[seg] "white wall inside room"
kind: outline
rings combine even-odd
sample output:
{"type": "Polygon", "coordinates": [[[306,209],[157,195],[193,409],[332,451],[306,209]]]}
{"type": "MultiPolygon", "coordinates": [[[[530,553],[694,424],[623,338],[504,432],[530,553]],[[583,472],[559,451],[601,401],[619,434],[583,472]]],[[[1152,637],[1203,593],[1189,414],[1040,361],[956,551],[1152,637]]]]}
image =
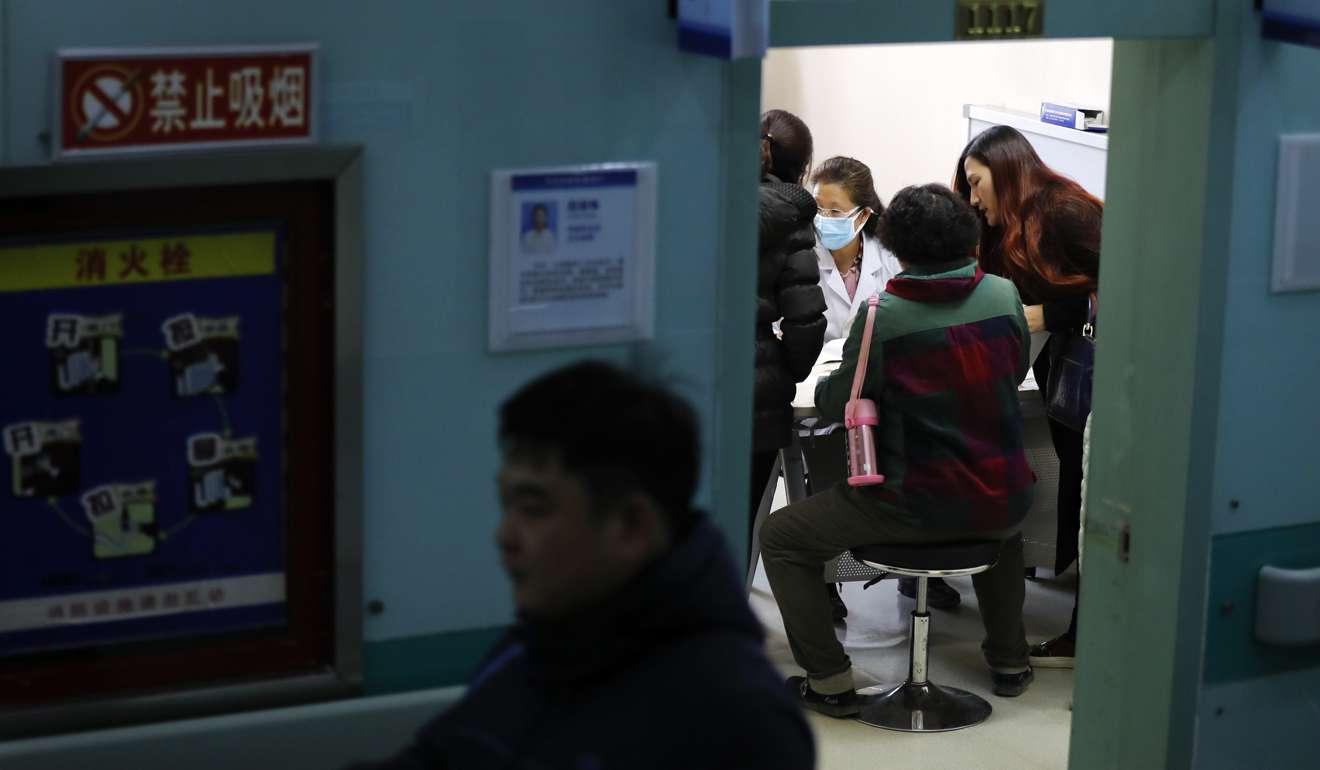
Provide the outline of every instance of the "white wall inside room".
{"type": "Polygon", "coordinates": [[[995,106],[1037,114],[1042,100],[1067,101],[1109,109],[1113,40],[1098,40],[1028,41],[820,47],[773,49],[766,58],[763,71],[763,109],[782,108],[801,116],[813,132],[816,162],[835,155],[851,155],[871,167],[878,192],[885,203],[905,185],[932,182],[948,183],[968,135],[962,110],[965,103],[995,106]]]}

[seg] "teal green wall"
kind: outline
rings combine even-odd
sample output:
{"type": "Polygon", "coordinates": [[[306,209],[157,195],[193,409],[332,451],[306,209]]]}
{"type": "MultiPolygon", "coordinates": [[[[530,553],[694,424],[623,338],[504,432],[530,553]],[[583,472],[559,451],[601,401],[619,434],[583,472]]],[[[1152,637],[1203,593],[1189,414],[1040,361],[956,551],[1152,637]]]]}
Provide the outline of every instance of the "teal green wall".
{"type": "Polygon", "coordinates": [[[1223,229],[1229,251],[1222,298],[1223,332],[1219,413],[1213,475],[1203,480],[1213,528],[1205,619],[1203,689],[1200,695],[1196,753],[1197,767],[1216,768],[1259,766],[1298,768],[1315,767],[1316,730],[1320,725],[1320,645],[1285,650],[1257,643],[1253,633],[1256,575],[1263,564],[1297,568],[1320,566],[1320,476],[1315,459],[1320,420],[1315,398],[1320,391],[1320,293],[1270,294],[1279,134],[1320,132],[1320,50],[1262,40],[1257,16],[1247,3],[1220,3],[1218,36],[1229,69],[1218,78],[1233,95],[1232,158],[1219,172],[1231,195],[1223,229]]]}
{"type": "MultiPolygon", "coordinates": [[[[1320,566],[1320,475],[1315,474],[1315,443],[1320,427],[1315,395],[1320,392],[1320,351],[1315,330],[1320,321],[1320,292],[1272,294],[1270,290],[1279,135],[1289,133],[1320,133],[1320,104],[1314,84],[1320,79],[1320,49],[1265,41],[1259,35],[1259,17],[1248,8],[1222,7],[1219,32],[1229,59],[1234,104],[1232,161],[1221,170],[1230,205],[1225,233],[1229,251],[1222,298],[1223,339],[1215,464],[1209,500],[1214,521],[1208,621],[1206,681],[1212,683],[1259,675],[1270,670],[1271,650],[1243,645],[1238,632],[1247,630],[1240,614],[1231,618],[1221,612],[1224,601],[1232,600],[1249,615],[1254,571],[1270,561],[1291,566],[1320,566]]],[[[1320,646],[1310,652],[1311,666],[1320,667],[1320,646]]]]}
{"type": "Polygon", "coordinates": [[[459,699],[462,689],[456,687],[316,704],[49,737],[0,742],[0,766],[6,770],[81,770],[88,767],[109,770],[227,770],[238,768],[293,770],[335,770],[355,761],[379,760],[393,755],[410,741],[419,727],[459,699]]]}
{"type": "MultiPolygon", "coordinates": [[[[935,42],[953,40],[956,0],[769,0],[771,7],[770,45],[783,47],[883,43],[935,42]]],[[[1045,36],[1053,38],[1088,37],[1142,38],[1208,36],[1213,29],[1213,0],[1045,0],[1045,36]]]]}
{"type": "Polygon", "coordinates": [[[0,161],[10,164],[42,163],[48,155],[39,137],[48,127],[50,55],[59,47],[244,44],[314,41],[321,43],[319,113],[325,141],[365,144],[366,321],[365,336],[365,597],[384,601],[385,613],[366,619],[368,690],[398,689],[414,672],[417,685],[459,680],[476,659],[470,640],[510,621],[511,607],[491,539],[496,521],[494,411],[515,387],[543,371],[588,354],[639,366],[675,384],[701,411],[705,456],[700,503],[713,508],[727,532],[743,533],[750,381],[750,333],[752,308],[753,231],[744,211],[730,214],[748,227],[727,232],[721,196],[731,185],[744,184],[754,201],[754,136],[744,159],[724,145],[730,65],[676,51],[674,25],[663,2],[538,1],[366,3],[343,0],[119,1],[2,0],[4,76],[0,161]],[[620,346],[498,356],[486,353],[489,170],[495,167],[652,159],[659,165],[656,343],[641,352],[620,346]]]}
{"type": "Polygon", "coordinates": [[[1320,130],[1320,107],[1314,85],[1320,75],[1320,50],[1263,42],[1251,2],[1218,2],[1211,41],[1117,44],[1110,181],[1101,282],[1107,299],[1097,376],[1096,422],[1090,471],[1087,548],[1071,757],[1074,767],[1313,767],[1320,649],[1271,650],[1253,641],[1256,573],[1266,562],[1295,567],[1320,565],[1320,518],[1314,444],[1320,422],[1312,402],[1320,387],[1320,356],[1314,331],[1320,320],[1320,294],[1270,295],[1278,134],[1320,130]],[[1115,559],[1119,524],[1131,524],[1131,561],[1115,559]]]}
{"type": "Polygon", "coordinates": [[[1279,134],[1320,132],[1320,104],[1316,85],[1320,80],[1320,49],[1262,40],[1259,33],[1259,16],[1242,3],[1229,5],[1221,13],[1223,27],[1235,29],[1240,49],[1237,65],[1236,149],[1231,166],[1220,169],[1221,178],[1232,181],[1232,207],[1222,370],[1223,402],[1234,406],[1221,412],[1213,504],[1216,533],[1239,532],[1319,521],[1320,475],[1314,472],[1315,444],[1320,428],[1320,345],[1317,341],[1317,326],[1320,322],[1320,292],[1270,294],[1279,134]]]}
{"type": "Polygon", "coordinates": [[[367,695],[377,695],[467,683],[474,672],[476,665],[507,631],[505,626],[492,627],[379,641],[368,644],[364,652],[364,666],[367,695]]]}
{"type": "Polygon", "coordinates": [[[1256,679],[1276,674],[1311,669],[1320,675],[1320,646],[1282,647],[1262,644],[1254,639],[1256,581],[1260,570],[1266,564],[1288,569],[1305,569],[1320,566],[1320,520],[1311,524],[1216,536],[1213,540],[1206,626],[1206,645],[1203,675],[1207,686],[1256,679]]]}
{"type": "MultiPolygon", "coordinates": [[[[321,111],[325,139],[366,145],[366,597],[385,602],[385,614],[367,620],[367,687],[381,693],[456,681],[509,619],[510,607],[489,540],[494,523],[492,413],[499,400],[529,376],[588,352],[666,373],[696,402],[706,423],[703,500],[735,538],[743,527],[750,377],[738,331],[750,321],[751,296],[750,200],[724,194],[754,182],[757,63],[730,65],[677,53],[663,3],[507,0],[492,3],[368,5],[344,0],[125,2],[0,0],[0,163],[42,163],[49,97],[48,56],[58,46],[221,44],[315,40],[323,44],[321,111]],[[485,353],[487,172],[493,167],[621,159],[656,159],[660,169],[657,344],[641,353],[620,347],[495,357],[485,353]]],[[[1246,639],[1253,571],[1264,556],[1309,560],[1316,544],[1320,477],[1314,470],[1320,366],[1314,331],[1320,323],[1320,294],[1269,295],[1277,134],[1320,130],[1320,50],[1262,42],[1250,2],[1120,0],[1110,4],[1050,1],[1046,17],[1050,36],[1215,36],[1215,41],[1160,60],[1169,86],[1213,56],[1212,127],[1205,155],[1216,160],[1186,206],[1205,211],[1204,248],[1194,327],[1204,335],[1194,369],[1205,385],[1194,390],[1188,441],[1185,550],[1177,569],[1144,568],[1129,603],[1151,595],[1149,585],[1208,599],[1159,618],[1178,630],[1172,689],[1179,693],[1170,742],[1182,741],[1185,710],[1198,767],[1232,767],[1268,753],[1275,767],[1303,766],[1320,670],[1304,652],[1282,664],[1246,639]],[[1237,614],[1217,614],[1230,598],[1237,614]]],[[[772,39],[778,45],[949,39],[953,3],[915,4],[902,0],[773,0],[772,39]]],[[[1168,766],[1186,766],[1190,752],[1170,746],[1168,766]]],[[[1110,533],[1098,529],[1092,547],[1112,546],[1110,533]]],[[[1183,515],[1154,506],[1138,515],[1183,515]]],[[[1140,531],[1133,548],[1154,541],[1140,531]]],[[[1116,678],[1132,673],[1117,660],[1116,678]]]]}
{"type": "Polygon", "coordinates": [[[1088,506],[1070,759],[1074,768],[1186,767],[1190,757],[1199,676],[1209,515],[1196,507],[1193,491],[1213,469],[1191,437],[1215,424],[1219,341],[1203,298],[1214,293],[1223,259],[1209,235],[1215,201],[1206,159],[1224,151],[1210,119],[1216,107],[1214,44],[1208,40],[1116,41],[1114,54],[1113,111],[1100,279],[1102,312],[1096,364],[1094,421],[1088,481],[1088,506]],[[1183,609],[1193,607],[1184,635],[1183,609]]]}

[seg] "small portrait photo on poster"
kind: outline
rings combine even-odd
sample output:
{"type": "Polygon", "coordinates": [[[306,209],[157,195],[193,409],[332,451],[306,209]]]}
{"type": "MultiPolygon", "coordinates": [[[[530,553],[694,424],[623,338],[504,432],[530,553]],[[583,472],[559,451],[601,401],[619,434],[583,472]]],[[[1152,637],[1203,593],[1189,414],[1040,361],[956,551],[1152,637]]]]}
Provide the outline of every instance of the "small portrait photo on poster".
{"type": "Polygon", "coordinates": [[[521,236],[521,252],[528,254],[553,254],[557,247],[557,204],[552,202],[528,201],[521,204],[520,228],[521,236]]]}

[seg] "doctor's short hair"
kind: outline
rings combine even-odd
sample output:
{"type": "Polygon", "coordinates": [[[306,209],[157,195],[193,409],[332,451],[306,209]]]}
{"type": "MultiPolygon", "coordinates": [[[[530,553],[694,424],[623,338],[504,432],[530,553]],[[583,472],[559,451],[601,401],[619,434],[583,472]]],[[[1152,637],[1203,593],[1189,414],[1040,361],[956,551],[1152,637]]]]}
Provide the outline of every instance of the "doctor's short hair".
{"type": "Polygon", "coordinates": [[[508,456],[540,462],[558,459],[566,471],[584,481],[597,512],[625,495],[640,491],[652,498],[666,511],[671,532],[679,532],[690,519],[692,498],[696,490],[700,457],[697,417],[688,403],[662,387],[648,383],[614,365],[598,361],[586,361],[549,372],[521,388],[500,406],[498,437],[501,450],[508,456]]]}
{"type": "Polygon", "coordinates": [[[881,216],[884,212],[885,208],[875,189],[872,174],[867,165],[851,157],[837,156],[826,160],[813,170],[810,179],[811,185],[832,184],[840,186],[855,205],[871,209],[874,213],[863,227],[863,231],[872,236],[877,235],[881,216]]]}
{"type": "Polygon", "coordinates": [[[880,220],[880,242],[903,263],[911,265],[932,265],[964,259],[974,259],[979,238],[979,221],[971,206],[949,187],[937,184],[907,187],[897,193],[880,220]]]}

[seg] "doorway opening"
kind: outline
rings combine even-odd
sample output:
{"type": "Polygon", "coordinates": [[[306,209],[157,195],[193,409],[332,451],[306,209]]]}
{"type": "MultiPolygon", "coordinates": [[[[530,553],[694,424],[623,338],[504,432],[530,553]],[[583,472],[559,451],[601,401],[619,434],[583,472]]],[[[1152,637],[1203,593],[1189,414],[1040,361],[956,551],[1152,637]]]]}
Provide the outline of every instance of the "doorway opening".
{"type": "MultiPolygon", "coordinates": [[[[783,109],[801,118],[812,132],[814,168],[836,156],[853,157],[869,167],[879,199],[886,206],[901,187],[931,183],[951,184],[963,148],[972,137],[995,125],[1009,125],[1024,135],[1045,164],[1105,201],[1108,139],[1104,133],[1042,123],[1041,103],[1050,102],[1109,112],[1114,43],[1109,39],[1067,40],[773,48],[762,65],[761,111],[783,109]]],[[[989,674],[979,649],[984,633],[970,577],[947,581],[962,597],[957,609],[935,612],[930,649],[933,681],[982,693],[996,709],[989,722],[930,740],[878,730],[851,722],[813,716],[821,769],[832,770],[859,766],[880,749],[898,766],[923,764],[986,767],[1063,768],[1068,764],[1073,684],[1071,669],[1039,669],[1027,695],[1013,700],[989,695],[989,674]]],[[[1068,629],[1079,584],[1075,560],[1058,552],[1061,540],[1075,536],[1059,513],[1071,491],[1060,495],[1060,464],[1038,385],[1030,374],[1020,393],[1027,455],[1037,479],[1034,503],[1023,525],[1028,582],[1023,618],[1032,644],[1053,638],[1068,629]]],[[[846,556],[826,574],[841,583],[848,619],[836,629],[853,663],[857,688],[898,684],[907,675],[910,600],[899,595],[891,579],[862,588],[876,574],[846,556]]],[[[843,463],[840,448],[798,426],[768,507],[771,511],[839,479],[836,474],[818,472],[822,461],[843,463]]],[[[750,580],[752,604],[768,630],[770,658],[787,673],[797,674],[778,609],[763,570],[757,566],[750,580]]],[[[842,289],[827,284],[838,272],[826,269],[822,252],[822,290],[842,289]]],[[[799,387],[799,401],[810,400],[811,387],[799,387]]]]}

